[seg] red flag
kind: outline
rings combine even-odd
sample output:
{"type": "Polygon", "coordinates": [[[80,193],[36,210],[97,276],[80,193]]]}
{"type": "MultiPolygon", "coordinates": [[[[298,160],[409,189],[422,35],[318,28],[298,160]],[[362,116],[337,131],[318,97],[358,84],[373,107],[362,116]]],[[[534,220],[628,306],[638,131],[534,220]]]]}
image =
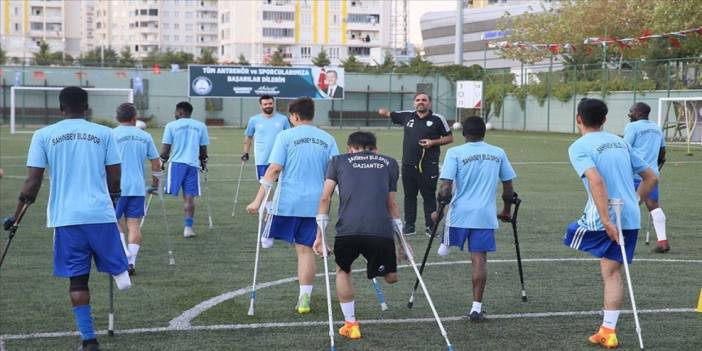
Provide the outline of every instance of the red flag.
{"type": "Polygon", "coordinates": [[[653,33],[654,32],[650,29],[645,29],[642,34],[639,38],[639,40],[644,41],[650,38],[647,37],[650,37],[653,33]]]}
{"type": "Polygon", "coordinates": [[[560,48],[558,44],[548,44],[547,47],[550,52],[555,55],[556,55],[560,52],[560,48]]]}
{"type": "Polygon", "coordinates": [[[158,75],[160,74],[160,65],[158,64],[153,64],[152,67],[152,73],[158,75]]]}
{"type": "Polygon", "coordinates": [[[626,49],[632,47],[628,44],[628,40],[626,39],[619,39],[615,37],[613,37],[612,40],[617,44],[620,49],[626,49]]]}
{"type": "Polygon", "coordinates": [[[33,73],[32,75],[33,79],[40,80],[45,78],[45,74],[44,72],[39,70],[40,71],[33,71],[33,73]]]}
{"type": "Polygon", "coordinates": [[[702,26],[698,27],[695,31],[701,36],[702,36],[702,26]]]}
{"type": "Polygon", "coordinates": [[[588,46],[585,47],[586,52],[586,56],[590,56],[591,55],[593,51],[592,47],[588,46]]]}
{"type": "Polygon", "coordinates": [[[79,72],[75,72],[76,79],[81,80],[85,78],[87,76],[87,72],[77,71],[79,72]]]}
{"type": "Polygon", "coordinates": [[[125,79],[127,78],[127,74],[123,71],[118,71],[115,73],[117,78],[120,79],[125,79]]]}
{"type": "Polygon", "coordinates": [[[682,46],[679,40],[673,36],[669,36],[668,39],[671,45],[672,46],[676,48],[681,48],[682,46]]]}

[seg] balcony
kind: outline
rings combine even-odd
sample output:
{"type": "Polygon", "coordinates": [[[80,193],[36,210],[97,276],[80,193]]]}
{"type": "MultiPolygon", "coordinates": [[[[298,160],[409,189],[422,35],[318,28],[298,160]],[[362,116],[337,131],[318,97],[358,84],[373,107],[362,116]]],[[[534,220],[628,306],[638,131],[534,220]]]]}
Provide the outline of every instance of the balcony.
{"type": "Polygon", "coordinates": [[[379,1],[357,0],[348,0],[348,11],[351,13],[362,12],[366,12],[380,9],[380,5],[379,1]]]}
{"type": "Polygon", "coordinates": [[[295,2],[292,0],[261,0],[263,4],[262,7],[263,10],[293,10],[294,12],[295,6],[295,2]]]}
{"type": "Polygon", "coordinates": [[[354,46],[377,46],[381,44],[379,38],[380,36],[378,31],[347,31],[347,45],[354,46]]]}

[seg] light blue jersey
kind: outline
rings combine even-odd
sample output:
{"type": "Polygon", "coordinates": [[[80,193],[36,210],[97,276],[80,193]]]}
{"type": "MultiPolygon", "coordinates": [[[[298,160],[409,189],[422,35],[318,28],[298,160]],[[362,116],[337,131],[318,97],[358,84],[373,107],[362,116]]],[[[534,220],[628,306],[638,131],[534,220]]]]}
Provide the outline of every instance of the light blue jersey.
{"type": "MultiPolygon", "coordinates": [[[[643,159],[646,163],[657,175],[659,174],[658,163],[658,156],[661,148],[666,146],[664,137],[661,128],[655,122],[645,119],[627,124],[624,131],[624,139],[639,157],[643,159]]],[[[635,173],[634,179],[642,179],[639,175],[635,173]]]]}
{"type": "Polygon", "coordinates": [[[112,130],[121,158],[121,196],[145,196],[144,163],[146,159],[152,160],[159,158],[159,156],[152,138],[150,134],[134,126],[129,126],[121,125],[112,130]]]}
{"type": "Polygon", "coordinates": [[[338,149],[334,137],[313,125],[301,125],[279,133],[274,144],[269,160],[271,164],[277,164],[283,167],[273,201],[273,214],[278,216],[315,217],[318,211],[319,200],[321,196],[328,162],[333,156],[338,155],[338,149]]]}
{"type": "Polygon", "coordinates": [[[106,166],[121,163],[115,140],[109,128],[80,119],[67,119],[35,131],[30,145],[26,166],[31,167],[49,169],[50,177],[50,192],[47,210],[47,227],[59,227],[73,225],[107,223],[116,223],[115,213],[106,182],[106,166]]]}
{"type": "Polygon", "coordinates": [[[256,165],[269,165],[268,160],[276,138],[279,132],[291,128],[287,117],[279,113],[274,113],[272,117],[267,117],[262,114],[258,114],[250,117],[247,127],[244,134],[246,136],[254,138],[254,153],[256,165]]]}
{"type": "Polygon", "coordinates": [[[171,122],[166,125],[162,142],[171,145],[171,152],[170,161],[189,165],[195,167],[200,168],[199,153],[199,147],[209,144],[208,130],[205,124],[191,118],[181,118],[171,122]]]}
{"type": "MultiPolygon", "coordinates": [[[[636,153],[631,150],[623,139],[611,133],[601,131],[587,133],[575,141],[569,148],[569,156],[571,163],[578,175],[582,180],[588,194],[588,199],[582,216],[578,221],[579,225],[589,231],[600,231],[604,230],[596,207],[593,200],[585,173],[588,169],[595,168],[603,179],[606,187],[609,199],[617,198],[623,200],[622,217],[622,230],[640,229],[640,212],[636,193],[633,185],[633,174],[645,171],[649,167],[636,153]]],[[[614,209],[610,207],[609,212],[610,218],[614,223],[616,219],[614,209]]]]}
{"type": "Polygon", "coordinates": [[[482,142],[470,142],[448,149],[444,161],[439,178],[453,181],[453,198],[448,210],[446,225],[453,228],[494,229],[498,228],[495,193],[498,181],[507,181],[517,177],[503,149],[481,141],[482,142]]]}

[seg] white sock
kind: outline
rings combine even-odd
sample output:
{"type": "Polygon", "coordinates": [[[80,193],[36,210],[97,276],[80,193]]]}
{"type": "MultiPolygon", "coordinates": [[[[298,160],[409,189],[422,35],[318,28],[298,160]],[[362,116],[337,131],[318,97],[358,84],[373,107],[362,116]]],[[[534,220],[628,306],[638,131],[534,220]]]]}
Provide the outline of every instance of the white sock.
{"type": "Polygon", "coordinates": [[[657,237],[657,240],[660,241],[667,240],[665,224],[666,220],[665,214],[661,208],[657,208],[649,212],[653,220],[653,223],[657,237]]]}
{"type": "Polygon", "coordinates": [[[353,322],[352,323],[356,321],[355,314],[355,303],[352,299],[352,301],[346,303],[340,302],[340,304],[345,321],[349,322],[353,322]]]}
{"type": "Polygon", "coordinates": [[[120,238],[123,249],[127,258],[130,258],[131,254],[127,246],[124,233],[120,233],[120,238]]]}
{"type": "Polygon", "coordinates": [[[449,254],[449,251],[450,247],[442,243],[440,246],[438,250],[438,254],[441,256],[445,256],[449,254]]]}
{"type": "Polygon", "coordinates": [[[129,264],[134,265],[140,248],[140,245],[136,244],[128,244],[128,247],[129,251],[131,254],[129,257],[129,264]]]}
{"type": "Polygon", "coordinates": [[[473,301],[472,306],[470,313],[474,312],[481,313],[482,311],[482,304],[481,302],[473,301]]]}
{"type": "Polygon", "coordinates": [[[299,286],[300,296],[304,295],[302,294],[307,294],[311,296],[312,291],[313,289],[313,285],[301,285],[299,286]]]}
{"type": "Polygon", "coordinates": [[[270,248],[272,247],[274,243],[274,239],[272,238],[266,238],[262,237],[261,240],[261,244],[263,248],[270,248]]]}
{"type": "Polygon", "coordinates": [[[606,327],[610,329],[616,329],[616,326],[620,312],[619,310],[603,310],[604,317],[603,318],[603,322],[602,326],[606,327]]]}
{"type": "Polygon", "coordinates": [[[119,290],[125,290],[130,288],[132,284],[129,275],[127,271],[125,271],[117,275],[113,275],[113,278],[119,290]]]}

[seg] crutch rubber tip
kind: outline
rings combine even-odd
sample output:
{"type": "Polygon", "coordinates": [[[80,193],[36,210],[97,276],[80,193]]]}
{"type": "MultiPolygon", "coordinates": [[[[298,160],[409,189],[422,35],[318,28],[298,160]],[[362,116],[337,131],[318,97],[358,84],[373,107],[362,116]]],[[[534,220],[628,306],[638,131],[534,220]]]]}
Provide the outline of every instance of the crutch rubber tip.
{"type": "Polygon", "coordinates": [[[381,311],[385,311],[388,310],[388,307],[386,303],[382,303],[381,306],[381,311]]]}
{"type": "Polygon", "coordinates": [[[448,346],[447,350],[449,351],[453,351],[453,350],[452,346],[448,346]]]}
{"type": "Polygon", "coordinates": [[[113,337],[114,335],[114,331],[112,330],[108,330],[107,336],[108,335],[109,337],[113,337]]]}
{"type": "Polygon", "coordinates": [[[175,260],[174,258],[170,258],[169,261],[169,265],[175,265],[175,260]]]}
{"type": "Polygon", "coordinates": [[[522,296],[522,300],[523,302],[527,302],[528,301],[527,296],[522,296]]]}
{"type": "Polygon", "coordinates": [[[647,241],[644,243],[647,245],[649,245],[649,242],[647,241]]]}
{"type": "Polygon", "coordinates": [[[411,309],[413,306],[413,302],[408,302],[407,307],[407,308],[411,309]]]}
{"type": "Polygon", "coordinates": [[[330,349],[330,351],[336,351],[336,347],[335,346],[331,346],[330,349]]]}
{"type": "Polygon", "coordinates": [[[250,316],[254,316],[254,308],[252,307],[250,308],[249,309],[247,315],[250,316]]]}

